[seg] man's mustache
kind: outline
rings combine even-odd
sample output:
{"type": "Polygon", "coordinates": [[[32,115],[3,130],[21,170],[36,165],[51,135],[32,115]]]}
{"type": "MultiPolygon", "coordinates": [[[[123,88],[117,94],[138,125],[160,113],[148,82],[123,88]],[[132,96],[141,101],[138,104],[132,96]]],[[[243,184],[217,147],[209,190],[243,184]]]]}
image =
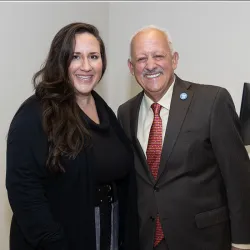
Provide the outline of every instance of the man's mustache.
{"type": "Polygon", "coordinates": [[[152,70],[144,70],[142,74],[144,78],[145,76],[146,75],[151,74],[151,75],[160,73],[163,74],[163,70],[161,69],[154,69],[152,70]]]}

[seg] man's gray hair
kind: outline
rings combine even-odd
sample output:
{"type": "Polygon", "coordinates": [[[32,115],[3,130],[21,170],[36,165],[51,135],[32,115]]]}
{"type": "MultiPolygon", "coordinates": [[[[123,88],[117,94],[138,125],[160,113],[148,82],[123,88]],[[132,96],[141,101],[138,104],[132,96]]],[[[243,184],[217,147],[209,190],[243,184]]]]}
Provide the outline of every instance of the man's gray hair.
{"type": "Polygon", "coordinates": [[[136,35],[139,33],[148,29],[154,29],[160,31],[164,33],[168,42],[171,53],[173,55],[175,51],[173,45],[172,39],[170,34],[167,30],[157,26],[153,25],[147,25],[149,26],[145,26],[136,31],[137,32],[133,34],[130,40],[130,49],[129,54],[130,52],[130,57],[129,57],[131,60],[131,50],[132,42],[136,35]]]}

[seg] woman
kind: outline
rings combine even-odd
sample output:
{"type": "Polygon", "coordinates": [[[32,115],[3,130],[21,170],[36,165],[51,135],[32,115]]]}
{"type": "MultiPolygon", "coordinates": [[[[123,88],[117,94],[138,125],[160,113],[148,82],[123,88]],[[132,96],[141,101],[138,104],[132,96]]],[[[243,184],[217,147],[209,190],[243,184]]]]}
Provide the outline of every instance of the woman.
{"type": "Polygon", "coordinates": [[[35,94],[26,100],[21,106],[15,115],[9,129],[7,145],[7,167],[6,184],[9,200],[13,213],[10,236],[10,250],[95,250],[138,249],[138,237],[135,175],[133,171],[133,154],[129,143],[117,121],[115,115],[100,96],[93,90],[104,74],[106,67],[106,60],[105,47],[97,29],[93,25],[82,23],[72,23],[61,29],[54,38],[46,61],[42,69],[34,75],[35,94]]]}

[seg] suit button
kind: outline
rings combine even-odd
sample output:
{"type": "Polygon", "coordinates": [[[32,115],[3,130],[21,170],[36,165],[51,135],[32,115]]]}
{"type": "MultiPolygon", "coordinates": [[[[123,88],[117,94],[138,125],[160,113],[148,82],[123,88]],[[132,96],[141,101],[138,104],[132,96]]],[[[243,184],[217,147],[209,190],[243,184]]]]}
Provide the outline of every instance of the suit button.
{"type": "Polygon", "coordinates": [[[154,186],[154,191],[158,192],[159,191],[159,187],[158,186],[154,186]]]}
{"type": "Polygon", "coordinates": [[[124,242],[122,241],[120,241],[119,246],[119,248],[123,246],[124,242]]]}
{"type": "Polygon", "coordinates": [[[156,219],[152,216],[150,216],[150,220],[153,221],[156,219]]]}

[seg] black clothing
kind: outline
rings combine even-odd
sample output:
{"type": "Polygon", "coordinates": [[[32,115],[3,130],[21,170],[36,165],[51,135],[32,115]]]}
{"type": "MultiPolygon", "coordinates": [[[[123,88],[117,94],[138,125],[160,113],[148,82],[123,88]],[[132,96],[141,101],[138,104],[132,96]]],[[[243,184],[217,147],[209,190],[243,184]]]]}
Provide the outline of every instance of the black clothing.
{"type": "Polygon", "coordinates": [[[95,163],[94,166],[95,168],[94,173],[96,177],[96,182],[100,184],[104,183],[105,184],[125,177],[130,168],[133,163],[131,157],[128,153],[125,145],[117,136],[114,129],[110,124],[109,117],[105,107],[102,101],[94,95],[95,101],[100,122],[100,124],[97,124],[93,121],[81,110],[81,115],[85,122],[91,135],[93,151],[93,159],[95,163]]]}
{"type": "MultiPolygon", "coordinates": [[[[42,127],[42,112],[40,102],[34,94],[22,104],[12,120],[9,131],[7,145],[7,161],[6,184],[9,199],[13,214],[10,236],[10,250],[96,250],[94,206],[95,202],[95,177],[99,178],[98,172],[100,168],[99,163],[95,158],[100,153],[95,150],[95,146],[99,139],[93,140],[93,146],[83,150],[74,160],[63,157],[62,162],[66,172],[61,174],[53,174],[45,167],[49,147],[46,135],[42,127]]],[[[137,216],[136,187],[133,163],[133,154],[130,148],[130,144],[112,111],[97,93],[92,92],[97,103],[101,103],[102,114],[108,117],[109,125],[112,135],[118,138],[117,143],[121,146],[128,165],[124,169],[118,181],[115,175],[117,190],[117,196],[119,203],[119,249],[138,250],[138,233],[137,216]]],[[[121,159],[115,167],[119,168],[122,164],[121,159]]]]}

